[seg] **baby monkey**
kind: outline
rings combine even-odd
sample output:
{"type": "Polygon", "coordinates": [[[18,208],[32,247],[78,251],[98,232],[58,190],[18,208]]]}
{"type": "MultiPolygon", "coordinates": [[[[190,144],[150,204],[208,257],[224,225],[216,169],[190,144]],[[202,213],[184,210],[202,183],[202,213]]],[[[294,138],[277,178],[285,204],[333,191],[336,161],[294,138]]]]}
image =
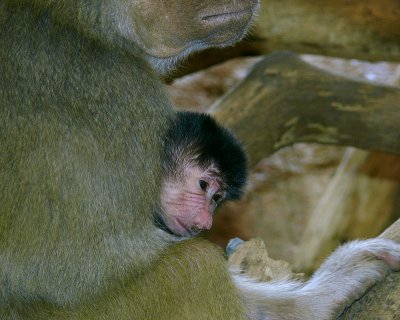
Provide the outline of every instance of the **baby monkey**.
{"type": "Polygon", "coordinates": [[[188,112],[178,112],[172,121],[166,136],[163,155],[163,183],[161,191],[160,208],[156,211],[154,221],[159,228],[169,233],[182,237],[196,236],[200,231],[210,229],[212,225],[212,216],[217,207],[224,201],[239,199],[243,193],[247,178],[247,157],[242,146],[230,131],[220,126],[210,115],[188,112]]]}

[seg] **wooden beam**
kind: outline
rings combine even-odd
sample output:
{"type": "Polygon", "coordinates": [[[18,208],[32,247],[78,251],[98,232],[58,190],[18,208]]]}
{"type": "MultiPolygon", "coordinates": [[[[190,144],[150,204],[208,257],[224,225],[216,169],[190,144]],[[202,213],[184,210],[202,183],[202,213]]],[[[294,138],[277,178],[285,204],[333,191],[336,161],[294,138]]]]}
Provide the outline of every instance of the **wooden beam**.
{"type": "Polygon", "coordinates": [[[278,52],[266,57],[256,64],[248,76],[208,110],[222,123],[232,129],[247,148],[253,164],[283,147],[299,142],[314,142],[326,144],[349,145],[368,150],[377,150],[391,153],[400,154],[400,90],[394,87],[382,86],[371,83],[358,81],[332,74],[314,67],[301,60],[298,55],[290,52],[278,52]]]}
{"type": "Polygon", "coordinates": [[[262,0],[260,13],[254,33],[253,47],[259,46],[259,51],[266,53],[282,49],[295,51],[299,53],[310,53],[347,58],[375,61],[400,61],[400,2],[396,0],[313,0],[262,0]]]}

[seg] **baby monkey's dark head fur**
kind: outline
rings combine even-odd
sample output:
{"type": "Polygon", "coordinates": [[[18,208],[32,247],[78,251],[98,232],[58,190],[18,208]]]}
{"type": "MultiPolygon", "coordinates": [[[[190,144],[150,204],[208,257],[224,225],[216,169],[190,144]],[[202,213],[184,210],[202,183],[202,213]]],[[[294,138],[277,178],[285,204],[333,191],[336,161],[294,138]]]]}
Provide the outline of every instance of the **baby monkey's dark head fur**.
{"type": "Polygon", "coordinates": [[[172,175],[172,178],[184,169],[183,166],[193,164],[199,166],[205,170],[214,167],[224,186],[225,194],[224,200],[233,200],[238,199],[242,196],[247,179],[248,171],[248,161],[247,156],[242,146],[234,135],[228,130],[219,125],[210,115],[190,112],[178,112],[173,120],[166,137],[164,166],[166,175],[172,175]]]}
{"type": "Polygon", "coordinates": [[[155,213],[154,221],[156,226],[169,233],[181,237],[195,236],[203,230],[208,230],[212,227],[213,215],[219,204],[227,200],[237,199],[242,195],[247,176],[247,157],[241,145],[229,131],[219,125],[209,115],[187,112],[178,112],[171,121],[169,129],[166,135],[162,162],[163,166],[163,185],[161,189],[160,206],[155,213]]]}

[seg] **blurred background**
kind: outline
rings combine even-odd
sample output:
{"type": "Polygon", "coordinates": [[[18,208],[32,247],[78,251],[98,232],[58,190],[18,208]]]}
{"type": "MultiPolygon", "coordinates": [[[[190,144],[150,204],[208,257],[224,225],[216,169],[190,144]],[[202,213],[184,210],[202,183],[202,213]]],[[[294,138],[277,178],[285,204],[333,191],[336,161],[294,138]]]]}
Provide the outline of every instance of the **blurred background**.
{"type": "MultiPolygon", "coordinates": [[[[296,270],[311,271],[339,244],[350,239],[376,236],[400,216],[400,157],[393,154],[362,150],[351,147],[329,146],[310,143],[298,143],[280,150],[253,166],[247,194],[242,201],[225,204],[216,214],[212,230],[206,235],[210,240],[224,247],[229,239],[237,236],[246,239],[259,237],[264,240],[272,258],[285,260],[293,264],[296,270]],[[334,223],[324,216],[335,217],[334,223]]],[[[209,108],[247,76],[254,65],[266,55],[282,50],[289,50],[298,54],[302,60],[326,72],[342,75],[356,80],[396,87],[400,87],[400,2],[396,0],[369,1],[359,0],[316,1],[312,0],[262,0],[260,13],[256,24],[247,38],[234,47],[217,50],[213,49],[191,57],[175,72],[166,77],[170,96],[179,108],[206,113],[209,108]]]]}

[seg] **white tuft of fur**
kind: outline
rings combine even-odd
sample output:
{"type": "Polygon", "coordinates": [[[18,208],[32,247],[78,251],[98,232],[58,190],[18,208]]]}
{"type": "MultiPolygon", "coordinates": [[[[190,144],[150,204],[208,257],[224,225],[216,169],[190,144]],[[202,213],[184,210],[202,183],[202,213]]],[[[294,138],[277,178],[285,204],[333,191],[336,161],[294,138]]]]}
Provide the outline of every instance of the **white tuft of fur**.
{"type": "Polygon", "coordinates": [[[253,320],[308,320],[313,319],[324,320],[333,319],[348,305],[360,297],[376,282],[384,278],[391,269],[400,269],[400,245],[390,240],[379,238],[368,240],[354,241],[340,247],[330,256],[308,281],[304,282],[287,279],[268,283],[260,283],[249,279],[232,271],[232,278],[243,297],[248,309],[249,318],[253,320]]]}

